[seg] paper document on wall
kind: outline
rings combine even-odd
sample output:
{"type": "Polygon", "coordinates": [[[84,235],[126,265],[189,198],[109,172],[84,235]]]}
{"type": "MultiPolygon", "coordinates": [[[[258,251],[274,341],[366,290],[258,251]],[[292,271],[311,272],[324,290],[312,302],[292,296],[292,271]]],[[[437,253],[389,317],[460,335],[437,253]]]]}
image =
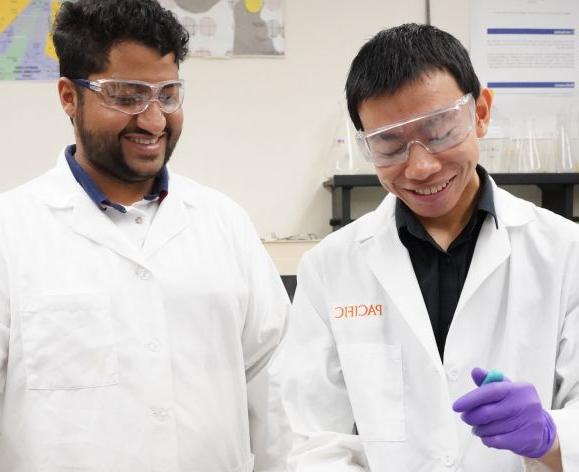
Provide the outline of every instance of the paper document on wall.
{"type": "Polygon", "coordinates": [[[579,83],[577,62],[578,46],[579,1],[575,0],[472,0],[471,4],[470,30],[471,58],[482,85],[491,88],[494,93],[493,119],[489,131],[489,138],[519,140],[513,143],[519,162],[511,162],[512,168],[499,170],[526,171],[560,171],[562,166],[572,170],[573,163],[549,162],[558,152],[569,153],[569,149],[560,149],[561,145],[571,147],[573,139],[579,138],[577,87],[579,83]]]}
{"type": "Polygon", "coordinates": [[[190,34],[190,52],[191,56],[227,58],[234,56],[282,56],[285,52],[284,0],[160,0],[161,4],[175,13],[181,22],[188,30],[190,34]]]}

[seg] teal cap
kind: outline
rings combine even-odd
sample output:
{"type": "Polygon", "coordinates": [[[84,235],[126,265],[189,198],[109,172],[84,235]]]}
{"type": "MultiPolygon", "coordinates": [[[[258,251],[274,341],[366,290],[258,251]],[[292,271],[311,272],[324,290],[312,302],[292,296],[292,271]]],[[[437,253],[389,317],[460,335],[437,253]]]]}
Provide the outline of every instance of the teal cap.
{"type": "Polygon", "coordinates": [[[500,382],[504,380],[504,378],[503,373],[497,370],[490,370],[485,377],[481,384],[482,385],[494,382],[500,382]]]}

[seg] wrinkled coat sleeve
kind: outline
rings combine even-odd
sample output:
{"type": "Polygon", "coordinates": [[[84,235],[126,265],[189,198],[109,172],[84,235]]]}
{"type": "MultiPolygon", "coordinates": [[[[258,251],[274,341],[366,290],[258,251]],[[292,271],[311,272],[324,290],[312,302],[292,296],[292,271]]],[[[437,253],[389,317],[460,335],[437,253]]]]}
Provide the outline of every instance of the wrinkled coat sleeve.
{"type": "MultiPolygon", "coordinates": [[[[552,408],[549,412],[552,416],[555,422],[559,439],[564,472],[579,472],[579,247],[575,247],[567,259],[568,267],[564,270],[565,278],[562,291],[562,305],[565,310],[562,317],[555,371],[555,391],[552,408]]],[[[551,470],[536,460],[524,459],[526,472],[547,472],[551,470]]]]}
{"type": "Polygon", "coordinates": [[[10,322],[9,282],[8,279],[8,273],[2,245],[0,243],[0,417],[3,406],[3,393],[5,388],[7,368],[9,344],[10,322]]]}
{"type": "Polygon", "coordinates": [[[272,367],[279,345],[285,333],[289,306],[289,299],[276,269],[249,221],[245,219],[240,227],[245,228],[244,250],[246,261],[249,297],[242,339],[246,374],[251,445],[252,452],[255,456],[254,472],[285,472],[287,456],[291,445],[291,433],[282,403],[279,379],[272,367]]]}
{"type": "Polygon", "coordinates": [[[301,262],[298,274],[298,285],[290,315],[288,333],[281,350],[283,359],[283,392],[284,404],[295,436],[293,449],[288,460],[289,470],[293,472],[360,472],[368,469],[360,438],[354,434],[354,418],[345,385],[324,299],[324,289],[322,279],[309,252],[301,262]]]}
{"type": "Polygon", "coordinates": [[[566,280],[562,295],[566,309],[561,327],[555,373],[556,389],[551,413],[557,426],[564,468],[564,472],[579,472],[579,244],[577,244],[573,255],[568,260],[569,266],[565,272],[566,280]]]}

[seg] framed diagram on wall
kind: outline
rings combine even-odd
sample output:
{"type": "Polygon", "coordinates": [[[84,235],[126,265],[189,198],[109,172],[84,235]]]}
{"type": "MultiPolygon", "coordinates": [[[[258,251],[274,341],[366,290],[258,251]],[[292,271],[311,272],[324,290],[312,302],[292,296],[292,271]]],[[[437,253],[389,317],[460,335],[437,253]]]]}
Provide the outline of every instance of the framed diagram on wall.
{"type": "Polygon", "coordinates": [[[285,52],[285,31],[284,14],[285,0],[159,0],[161,4],[175,13],[181,22],[188,30],[190,34],[190,55],[198,57],[208,57],[227,58],[237,56],[283,56],[285,52]]]}

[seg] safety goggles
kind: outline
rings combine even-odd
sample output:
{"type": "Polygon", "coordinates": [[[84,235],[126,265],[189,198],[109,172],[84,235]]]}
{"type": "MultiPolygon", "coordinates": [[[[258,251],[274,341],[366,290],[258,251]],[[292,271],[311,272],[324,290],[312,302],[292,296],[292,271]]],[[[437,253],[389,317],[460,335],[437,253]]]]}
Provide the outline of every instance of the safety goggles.
{"type": "Polygon", "coordinates": [[[184,80],[169,80],[153,84],[141,81],[133,80],[101,79],[94,81],[83,79],[70,79],[76,84],[97,93],[102,99],[101,104],[108,108],[114,109],[126,114],[133,115],[143,113],[153,101],[158,102],[160,108],[163,113],[170,114],[175,112],[181,108],[184,98],[184,80]]]}
{"type": "Polygon", "coordinates": [[[365,157],[377,167],[387,167],[403,163],[408,159],[410,148],[413,144],[419,144],[428,152],[434,154],[447,150],[463,142],[474,128],[475,118],[475,101],[470,93],[460,98],[450,106],[394,123],[366,132],[357,132],[357,138],[364,151],[365,157]]]}

